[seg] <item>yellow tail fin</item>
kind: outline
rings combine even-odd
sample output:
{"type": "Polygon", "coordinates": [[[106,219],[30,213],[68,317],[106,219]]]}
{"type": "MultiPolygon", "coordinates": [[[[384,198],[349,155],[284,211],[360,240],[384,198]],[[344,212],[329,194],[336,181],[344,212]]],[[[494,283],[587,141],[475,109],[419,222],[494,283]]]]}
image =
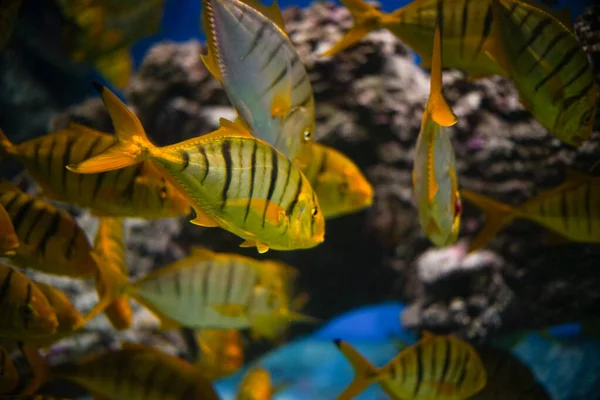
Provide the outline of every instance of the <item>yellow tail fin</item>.
{"type": "Polygon", "coordinates": [[[351,364],[355,372],[355,376],[352,382],[336,400],[348,400],[352,399],[366,389],[369,385],[378,380],[378,370],[366,359],[348,343],[336,338],[333,342],[351,364]]]}
{"type": "Polygon", "coordinates": [[[148,139],[141,123],[135,114],[113,93],[107,88],[97,83],[93,83],[94,88],[98,91],[111,117],[118,141],[115,145],[111,146],[104,152],[96,156],[75,165],[66,166],[72,172],[87,174],[104,172],[124,168],[138,163],[150,157],[152,150],[156,148],[148,139]]]}
{"type": "Polygon", "coordinates": [[[334,55],[339,53],[350,47],[355,44],[361,41],[363,37],[369,33],[371,29],[361,26],[353,26],[343,37],[328,50],[320,55],[326,57],[334,55]]]}
{"type": "Polygon", "coordinates": [[[0,160],[4,154],[8,154],[13,155],[18,153],[16,146],[9,140],[2,129],[0,129],[0,160]]]}
{"type": "Polygon", "coordinates": [[[430,94],[427,107],[431,113],[432,119],[438,124],[442,126],[452,126],[457,122],[457,118],[447,103],[442,93],[442,84],[441,37],[439,25],[436,25],[434,36],[433,52],[432,57],[431,79],[430,94]]]}
{"type": "Polygon", "coordinates": [[[466,190],[461,190],[460,193],[463,198],[481,208],[486,213],[486,222],[483,228],[472,242],[469,248],[469,253],[479,249],[486,245],[506,224],[516,217],[516,210],[511,206],[501,203],[482,195],[466,190]]]}

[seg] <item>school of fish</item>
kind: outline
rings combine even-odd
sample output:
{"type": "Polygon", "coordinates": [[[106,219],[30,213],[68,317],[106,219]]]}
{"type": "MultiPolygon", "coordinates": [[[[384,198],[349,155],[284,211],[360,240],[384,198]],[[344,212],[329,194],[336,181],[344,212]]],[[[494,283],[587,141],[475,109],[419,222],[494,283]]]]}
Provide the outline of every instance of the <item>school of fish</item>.
{"type": "MultiPolygon", "coordinates": [[[[201,62],[221,86],[238,115],[233,122],[221,117],[218,130],[161,148],[152,143],[138,117],[108,87],[93,83],[113,123],[115,135],[72,123],[67,128],[16,144],[0,129],[0,162],[5,156],[17,160],[42,191],[35,195],[0,177],[0,256],[7,264],[0,264],[0,399],[51,400],[35,393],[45,383],[59,378],[75,382],[97,399],[206,400],[219,399],[211,381],[234,374],[245,365],[246,330],[251,339],[281,343],[291,323],[316,323],[320,321],[300,312],[309,295],[296,292],[297,269],[282,262],[190,247],[188,256],[134,280],[128,275],[126,219],[186,218],[193,210],[192,225],[225,229],[243,240],[239,246],[256,248],[258,252],[312,249],[325,240],[326,220],[357,212],[373,205],[374,190],[357,165],[340,151],[314,141],[317,107],[310,78],[287,32],[276,0],[270,7],[255,0],[202,0],[201,22],[209,44],[201,62]],[[159,321],[159,330],[193,329],[199,354],[193,363],[141,344],[123,343],[119,349],[96,353],[67,364],[51,366],[42,354],[62,339],[82,333],[88,322],[103,312],[116,330],[128,330],[134,323],[131,300],[148,309],[159,321]],[[30,269],[74,279],[94,279],[99,302],[85,314],[76,309],[66,293],[28,277],[22,270],[30,269]],[[89,210],[99,223],[93,244],[64,204],[89,210]],[[31,370],[29,381],[22,379],[11,358],[14,352],[22,353],[31,370]]],[[[511,79],[519,91],[522,104],[552,134],[568,145],[581,146],[591,135],[596,116],[598,93],[591,66],[574,34],[570,15],[529,0],[416,0],[389,14],[362,0],[341,0],[354,18],[354,26],[322,56],[330,57],[357,43],[370,32],[384,27],[418,53],[431,73],[430,92],[415,145],[412,178],[414,200],[422,230],[435,247],[454,245],[459,235],[463,199],[480,207],[487,215],[486,225],[470,245],[470,252],[482,248],[512,219],[526,218],[572,241],[600,243],[600,178],[582,171],[568,171],[565,183],[518,206],[507,205],[460,187],[450,129],[458,120],[443,95],[442,67],[463,70],[473,79],[497,74],[511,79]]],[[[483,363],[476,348],[458,338],[424,333],[420,341],[404,349],[384,367],[376,368],[341,337],[333,342],[354,368],[356,377],[337,399],[352,399],[375,382],[395,400],[459,400],[471,398],[493,381],[501,391],[502,368],[491,367],[504,355],[488,356],[483,363]]],[[[58,0],[61,12],[74,22],[68,45],[73,60],[90,61],[118,88],[126,85],[133,70],[129,48],[134,41],[157,30],[164,2],[58,0]]],[[[243,376],[236,399],[269,400],[287,386],[273,384],[268,370],[256,364],[243,376]]],[[[22,2],[11,0],[0,6],[0,50],[8,44],[22,2]]]]}

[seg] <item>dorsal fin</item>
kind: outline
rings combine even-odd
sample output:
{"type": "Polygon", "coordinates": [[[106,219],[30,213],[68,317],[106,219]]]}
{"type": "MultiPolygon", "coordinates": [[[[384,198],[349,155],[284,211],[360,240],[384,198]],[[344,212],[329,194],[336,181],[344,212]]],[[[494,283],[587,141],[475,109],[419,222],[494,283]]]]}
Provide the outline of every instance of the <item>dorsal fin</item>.
{"type": "Polygon", "coordinates": [[[430,94],[427,107],[431,113],[432,119],[438,124],[442,126],[452,126],[457,122],[457,118],[451,110],[442,94],[442,71],[441,36],[439,24],[435,28],[432,60],[431,79],[430,94]]]}
{"type": "Polygon", "coordinates": [[[538,1],[530,0],[512,0],[518,3],[519,2],[526,4],[531,7],[538,9],[550,15],[560,22],[566,28],[572,33],[574,32],[573,18],[569,7],[567,6],[561,9],[555,9],[548,6],[538,1]]]}
{"type": "Polygon", "coordinates": [[[274,0],[270,7],[263,4],[258,0],[239,0],[242,2],[258,11],[274,23],[287,35],[283,19],[280,8],[278,4],[278,0],[274,0]]]}
{"type": "Polygon", "coordinates": [[[207,54],[202,54],[201,59],[210,74],[220,83],[222,83],[222,77],[220,65],[218,57],[218,52],[216,39],[214,29],[212,10],[211,0],[202,0],[202,4],[201,23],[206,34],[207,54]]]}

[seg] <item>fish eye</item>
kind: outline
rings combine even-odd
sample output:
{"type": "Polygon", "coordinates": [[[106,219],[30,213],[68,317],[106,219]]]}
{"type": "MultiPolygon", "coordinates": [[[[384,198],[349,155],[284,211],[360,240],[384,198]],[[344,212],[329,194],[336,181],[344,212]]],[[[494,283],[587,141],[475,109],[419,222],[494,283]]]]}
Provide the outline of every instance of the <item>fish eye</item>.
{"type": "Polygon", "coordinates": [[[583,125],[588,125],[591,120],[593,112],[593,110],[589,110],[583,114],[581,118],[580,124],[583,125]]]}
{"type": "Polygon", "coordinates": [[[303,136],[305,141],[309,141],[311,139],[312,135],[311,131],[307,129],[303,132],[303,136]]]}
{"type": "Polygon", "coordinates": [[[313,207],[311,211],[312,216],[315,217],[318,215],[319,211],[317,207],[313,207]]]}

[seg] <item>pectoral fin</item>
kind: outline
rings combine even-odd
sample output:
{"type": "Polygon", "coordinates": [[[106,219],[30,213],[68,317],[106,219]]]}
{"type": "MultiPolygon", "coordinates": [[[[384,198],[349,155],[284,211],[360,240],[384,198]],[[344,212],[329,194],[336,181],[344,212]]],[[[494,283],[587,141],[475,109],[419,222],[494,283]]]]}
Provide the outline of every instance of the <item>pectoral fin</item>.
{"type": "Polygon", "coordinates": [[[269,250],[269,246],[263,243],[259,242],[255,240],[246,240],[239,246],[243,248],[256,247],[259,253],[262,254],[268,251],[269,250]]]}

